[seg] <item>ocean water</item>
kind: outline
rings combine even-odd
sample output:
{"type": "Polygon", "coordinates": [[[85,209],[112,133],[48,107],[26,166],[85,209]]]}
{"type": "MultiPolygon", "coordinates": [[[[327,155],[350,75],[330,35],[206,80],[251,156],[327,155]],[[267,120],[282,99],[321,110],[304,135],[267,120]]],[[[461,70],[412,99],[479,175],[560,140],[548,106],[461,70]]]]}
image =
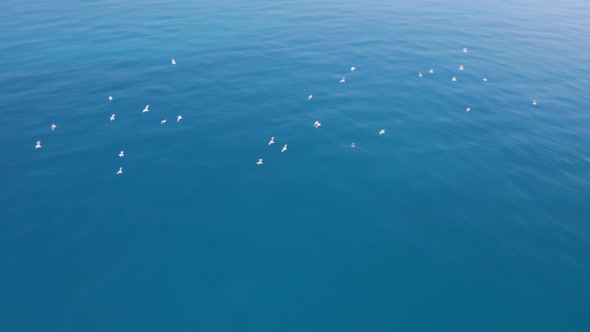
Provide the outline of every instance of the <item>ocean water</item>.
{"type": "Polygon", "coordinates": [[[0,5],[0,331],[590,331],[590,66],[590,3],[586,1],[413,1],[235,1],[12,1],[0,5]],[[275,135],[275,146],[266,144],[275,135]]]}

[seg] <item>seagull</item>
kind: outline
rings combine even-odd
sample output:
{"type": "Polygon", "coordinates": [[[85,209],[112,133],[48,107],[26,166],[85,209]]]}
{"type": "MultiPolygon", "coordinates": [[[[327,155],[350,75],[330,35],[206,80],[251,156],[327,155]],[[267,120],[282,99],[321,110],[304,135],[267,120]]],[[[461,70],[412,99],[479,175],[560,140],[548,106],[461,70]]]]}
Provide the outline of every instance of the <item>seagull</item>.
{"type": "Polygon", "coordinates": [[[460,65],[459,68],[459,70],[464,70],[464,66],[462,65],[460,65]]]}
{"type": "Polygon", "coordinates": [[[275,136],[271,137],[270,141],[268,143],[269,146],[275,143],[274,141],[274,137],[275,136]]]}
{"type": "Polygon", "coordinates": [[[262,165],[263,163],[263,159],[258,159],[257,163],[255,164],[258,165],[262,165]]]}
{"type": "Polygon", "coordinates": [[[167,122],[167,119],[162,119],[164,120],[161,120],[160,124],[162,125],[167,122]]]}
{"type": "Polygon", "coordinates": [[[486,76],[485,76],[481,79],[485,82],[489,81],[488,80],[486,76]]]}
{"type": "Polygon", "coordinates": [[[319,121],[315,121],[314,123],[314,127],[317,128],[321,126],[321,123],[319,121]]]}
{"type": "Polygon", "coordinates": [[[287,149],[287,144],[285,144],[281,151],[281,152],[285,152],[287,149]]]}
{"type": "Polygon", "coordinates": [[[468,52],[468,49],[467,48],[463,48],[463,52],[466,53],[468,52]]]}
{"type": "Polygon", "coordinates": [[[379,131],[379,135],[381,135],[385,134],[385,129],[383,129],[379,131]]]}
{"type": "Polygon", "coordinates": [[[471,111],[470,107],[467,107],[466,110],[466,112],[470,112],[471,111]]]}
{"type": "Polygon", "coordinates": [[[340,83],[345,83],[346,82],[346,78],[344,77],[342,77],[342,80],[341,78],[340,83]]]}
{"type": "Polygon", "coordinates": [[[310,101],[313,97],[313,96],[311,93],[308,97],[308,101],[310,101]]]}
{"type": "Polygon", "coordinates": [[[110,118],[110,121],[114,121],[115,119],[115,114],[112,114],[110,118]]]}
{"type": "Polygon", "coordinates": [[[181,115],[180,114],[177,118],[177,123],[181,120],[183,119],[181,115]]]}
{"type": "Polygon", "coordinates": [[[117,175],[124,173],[123,172],[123,167],[120,167],[116,174],[117,175]]]}
{"type": "Polygon", "coordinates": [[[176,63],[175,59],[172,59],[171,62],[172,65],[176,65],[176,63]]]}
{"type": "Polygon", "coordinates": [[[147,106],[143,109],[142,113],[149,112],[149,105],[145,105],[147,106]]]}
{"type": "Polygon", "coordinates": [[[452,81],[457,81],[457,78],[456,77],[452,77],[452,81]]]}
{"type": "Polygon", "coordinates": [[[533,100],[532,103],[533,106],[536,106],[537,104],[537,100],[533,100]]]}
{"type": "Polygon", "coordinates": [[[422,72],[419,72],[418,75],[418,77],[423,77],[423,76],[422,72]]]}
{"type": "Polygon", "coordinates": [[[355,148],[355,144],[356,143],[352,142],[351,147],[354,148],[355,148]]]}
{"type": "Polygon", "coordinates": [[[109,101],[112,101],[113,99],[112,95],[111,97],[110,95],[108,98],[109,101]]]}
{"type": "Polygon", "coordinates": [[[57,126],[54,124],[51,125],[51,130],[54,131],[55,130],[57,126]]]}
{"type": "Polygon", "coordinates": [[[35,149],[37,149],[41,148],[41,141],[37,141],[35,147],[35,149]]]}
{"type": "Polygon", "coordinates": [[[351,72],[356,70],[356,69],[353,65],[350,69],[351,72]]]}
{"type": "Polygon", "coordinates": [[[429,72],[431,74],[435,73],[434,72],[434,69],[430,69],[429,72]]]}
{"type": "Polygon", "coordinates": [[[124,151],[120,151],[120,152],[118,156],[120,157],[124,157],[124,151]]]}

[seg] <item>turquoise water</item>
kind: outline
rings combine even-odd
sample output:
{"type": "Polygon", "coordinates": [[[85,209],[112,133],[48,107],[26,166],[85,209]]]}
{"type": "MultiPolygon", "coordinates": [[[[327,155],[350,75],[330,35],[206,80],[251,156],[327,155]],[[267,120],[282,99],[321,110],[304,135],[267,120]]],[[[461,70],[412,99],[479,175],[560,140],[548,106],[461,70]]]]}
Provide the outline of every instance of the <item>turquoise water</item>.
{"type": "Polygon", "coordinates": [[[590,331],[590,116],[589,112],[590,4],[581,0],[558,4],[553,1],[374,1],[163,1],[126,2],[112,1],[11,1],[0,5],[0,285],[0,331],[590,331]],[[150,113],[140,112],[149,103],[150,113]],[[275,135],[275,146],[266,144],[275,135]]]}

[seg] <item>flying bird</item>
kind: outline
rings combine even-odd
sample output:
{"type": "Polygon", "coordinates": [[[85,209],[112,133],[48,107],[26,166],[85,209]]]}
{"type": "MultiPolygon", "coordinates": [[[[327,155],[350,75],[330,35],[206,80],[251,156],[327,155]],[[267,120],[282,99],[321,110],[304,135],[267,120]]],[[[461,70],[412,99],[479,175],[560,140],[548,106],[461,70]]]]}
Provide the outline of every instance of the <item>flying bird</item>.
{"type": "Polygon", "coordinates": [[[356,70],[356,69],[353,65],[350,69],[351,72],[356,70]]]}
{"type": "Polygon", "coordinates": [[[258,159],[257,163],[255,164],[258,165],[262,165],[263,163],[263,159],[258,159]]]}
{"type": "Polygon", "coordinates": [[[459,68],[459,70],[464,70],[464,66],[462,65],[460,65],[459,68]]]}
{"type": "Polygon", "coordinates": [[[452,77],[452,81],[457,81],[457,78],[456,77],[452,77]]]}
{"type": "Polygon", "coordinates": [[[176,63],[175,59],[172,59],[171,62],[172,65],[176,65],[176,63]]]}
{"type": "Polygon", "coordinates": [[[317,128],[321,126],[321,123],[319,121],[315,121],[314,123],[314,127],[317,128]]]}
{"type": "Polygon", "coordinates": [[[269,146],[275,143],[274,141],[274,137],[275,136],[271,137],[270,141],[268,143],[269,146]]]}
{"type": "Polygon", "coordinates": [[[536,106],[537,104],[537,100],[533,100],[532,103],[533,106],[536,106]]]}
{"type": "Polygon", "coordinates": [[[149,112],[149,105],[146,105],[142,112],[142,113],[149,112]]]}
{"type": "Polygon", "coordinates": [[[423,76],[422,72],[419,72],[418,75],[418,77],[423,77],[423,76]]]}
{"type": "Polygon", "coordinates": [[[118,156],[120,157],[124,157],[124,151],[120,151],[120,152],[118,156]]]}
{"type": "Polygon", "coordinates": [[[120,167],[116,174],[117,175],[124,173],[123,172],[123,167],[120,167]]]}
{"type": "Polygon", "coordinates": [[[183,119],[181,115],[180,114],[177,118],[177,123],[181,120],[183,119]]]}
{"type": "Polygon", "coordinates": [[[114,121],[115,119],[115,114],[112,114],[110,118],[110,121],[114,121]]]}
{"type": "Polygon", "coordinates": [[[471,111],[470,107],[467,107],[466,110],[466,112],[470,112],[471,111]]]}
{"type": "Polygon", "coordinates": [[[162,119],[164,120],[161,120],[160,124],[162,125],[167,122],[167,119],[162,119]]]}
{"type": "Polygon", "coordinates": [[[489,81],[488,80],[486,76],[485,76],[481,79],[485,82],[489,81]]]}
{"type": "Polygon", "coordinates": [[[434,72],[434,69],[430,69],[429,72],[431,74],[435,73],[434,72]]]}
{"type": "Polygon", "coordinates": [[[385,134],[386,130],[385,132],[385,129],[383,129],[379,131],[379,135],[381,135],[385,134]]]}
{"type": "Polygon", "coordinates": [[[112,95],[111,97],[110,95],[108,98],[109,101],[112,101],[113,99],[112,95]]]}
{"type": "Polygon", "coordinates": [[[352,149],[353,148],[355,148],[355,144],[353,141],[351,144],[352,149]]]}
{"type": "Polygon", "coordinates": [[[287,149],[287,144],[285,144],[281,151],[281,152],[285,152],[287,149]]]}
{"type": "Polygon", "coordinates": [[[57,126],[54,124],[51,125],[51,130],[54,131],[55,130],[57,126]]]}
{"type": "Polygon", "coordinates": [[[463,48],[463,52],[466,53],[468,52],[468,49],[467,48],[463,48]]]}
{"type": "Polygon", "coordinates": [[[341,78],[340,83],[345,83],[346,82],[346,78],[344,77],[342,77],[342,80],[341,78]]]}
{"type": "Polygon", "coordinates": [[[35,149],[37,149],[41,148],[41,141],[37,141],[35,147],[35,149]]]}
{"type": "Polygon", "coordinates": [[[313,96],[311,93],[308,97],[308,101],[310,101],[313,97],[313,96]]]}

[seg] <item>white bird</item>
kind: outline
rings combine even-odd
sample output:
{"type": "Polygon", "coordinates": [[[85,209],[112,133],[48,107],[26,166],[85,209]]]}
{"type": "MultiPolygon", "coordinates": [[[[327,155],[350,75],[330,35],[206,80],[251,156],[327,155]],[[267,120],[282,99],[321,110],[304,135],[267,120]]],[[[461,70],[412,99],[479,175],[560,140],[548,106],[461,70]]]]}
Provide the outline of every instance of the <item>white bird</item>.
{"type": "Polygon", "coordinates": [[[149,112],[149,105],[146,105],[142,112],[142,113],[149,112]]]}
{"type": "Polygon", "coordinates": [[[470,112],[471,111],[470,107],[467,107],[466,110],[466,112],[470,112]]]}
{"type": "Polygon", "coordinates": [[[456,77],[452,77],[452,81],[457,81],[457,78],[456,77]]]}
{"type": "Polygon", "coordinates": [[[262,165],[263,163],[263,159],[258,159],[257,163],[255,164],[258,165],[262,165]]]}
{"type": "Polygon", "coordinates": [[[385,134],[386,130],[385,132],[385,129],[383,129],[379,131],[379,135],[381,135],[385,134]]]}
{"type": "Polygon", "coordinates": [[[167,119],[162,119],[164,120],[161,120],[160,124],[162,125],[167,122],[167,119]]]}
{"type": "Polygon", "coordinates": [[[181,115],[180,114],[177,118],[177,123],[181,120],[183,119],[181,115]]]}
{"type": "Polygon", "coordinates": [[[342,77],[342,80],[341,78],[340,83],[345,83],[346,82],[346,78],[344,77],[342,77]]]}
{"type": "Polygon", "coordinates": [[[316,120],[314,123],[314,127],[317,128],[321,126],[321,123],[320,122],[316,120]]]}
{"type": "Polygon", "coordinates": [[[429,72],[431,74],[435,73],[434,72],[434,69],[430,69],[429,72]]]}
{"type": "Polygon", "coordinates": [[[481,79],[485,82],[489,81],[488,80],[486,76],[485,76],[481,79]]]}
{"type": "Polygon", "coordinates": [[[533,106],[536,106],[537,104],[537,100],[533,100],[532,103],[533,106]]]}
{"type": "Polygon", "coordinates": [[[124,151],[120,151],[120,152],[118,156],[120,157],[124,157],[124,151]]]}
{"type": "Polygon", "coordinates": [[[287,144],[285,144],[281,151],[281,152],[285,152],[287,149],[287,144]]]}
{"type": "Polygon", "coordinates": [[[353,65],[350,69],[350,71],[355,71],[356,69],[353,65]]]}
{"type": "Polygon", "coordinates": [[[352,142],[351,147],[354,148],[355,148],[355,144],[356,143],[352,142]]]}
{"type": "Polygon", "coordinates": [[[462,65],[460,65],[459,68],[459,70],[464,70],[464,66],[462,65]]]}
{"type": "Polygon", "coordinates": [[[274,137],[275,136],[271,137],[270,141],[268,143],[269,146],[275,143],[274,141],[274,137]]]}
{"type": "Polygon", "coordinates": [[[172,65],[176,65],[176,63],[175,59],[172,59],[171,62],[172,65]]]}
{"type": "Polygon", "coordinates": [[[108,98],[109,101],[112,101],[113,99],[112,95],[111,97],[110,95],[108,98]]]}
{"type": "Polygon", "coordinates": [[[466,53],[468,52],[468,49],[467,48],[463,48],[463,52],[466,53]]]}
{"type": "Polygon", "coordinates": [[[112,114],[110,118],[110,121],[114,121],[115,119],[115,114],[112,114]]]}
{"type": "Polygon", "coordinates": [[[423,76],[422,72],[419,72],[418,75],[418,77],[423,77],[423,76]]]}
{"type": "Polygon", "coordinates": [[[117,175],[124,173],[123,172],[123,167],[120,167],[116,174],[117,175]]]}
{"type": "Polygon", "coordinates": [[[308,97],[308,101],[310,101],[313,97],[313,96],[311,93],[308,97]]]}
{"type": "Polygon", "coordinates": [[[57,126],[54,124],[51,125],[51,130],[54,131],[55,130],[57,126]]]}
{"type": "Polygon", "coordinates": [[[37,141],[35,147],[35,149],[37,149],[41,148],[41,141],[37,141]]]}

